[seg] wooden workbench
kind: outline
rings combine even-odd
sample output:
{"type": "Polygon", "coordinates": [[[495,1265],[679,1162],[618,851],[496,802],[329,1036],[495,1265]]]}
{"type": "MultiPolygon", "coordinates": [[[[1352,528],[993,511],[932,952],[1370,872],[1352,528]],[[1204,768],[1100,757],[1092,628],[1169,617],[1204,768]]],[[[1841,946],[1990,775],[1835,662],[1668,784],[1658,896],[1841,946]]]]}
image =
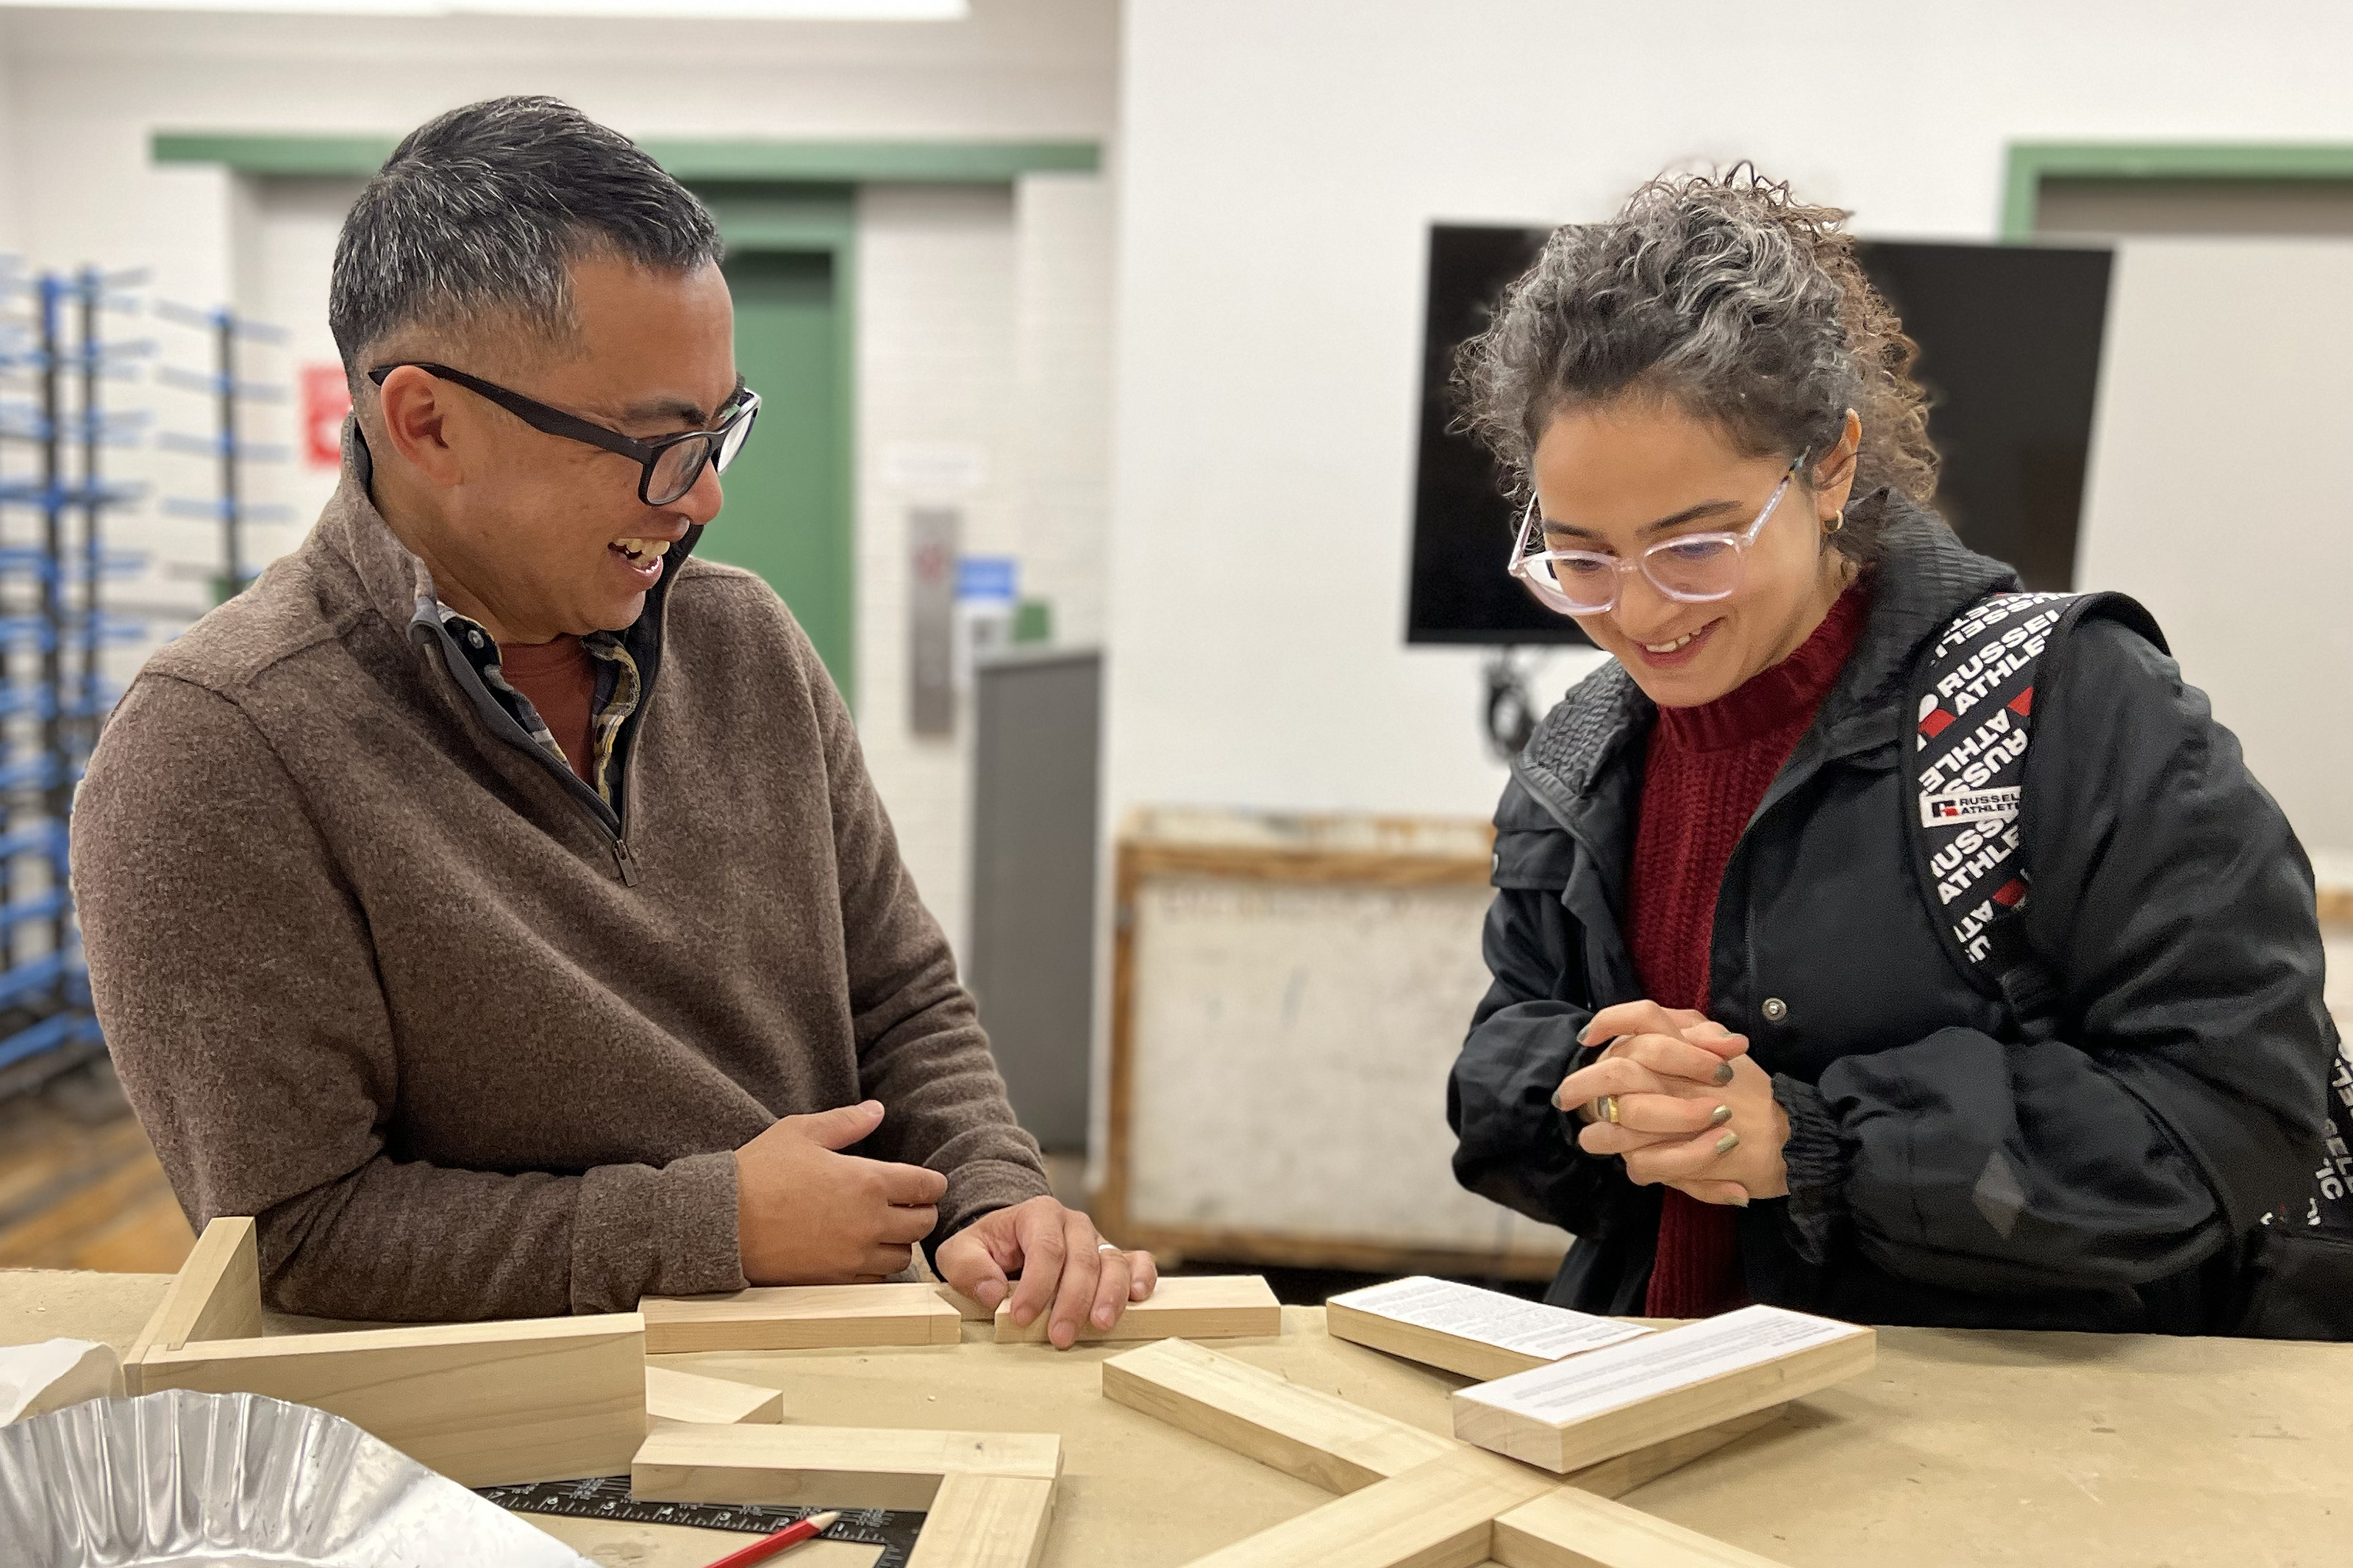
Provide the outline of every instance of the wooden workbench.
{"type": "MultiPolygon", "coordinates": [[[[1878,1368],[1860,1380],[1810,1397],[1791,1419],[1629,1495],[1628,1502],[1798,1568],[1906,1568],[2258,1563],[2273,1568],[2343,1564],[2353,1549],[2353,1345],[1883,1329],[1878,1368]]],[[[1067,1466],[1046,1561],[1050,1568],[1176,1565],[1325,1501],[1327,1494],[1100,1398],[1097,1365],[1109,1350],[994,1344],[969,1324],[963,1345],[883,1350],[666,1357],[662,1363],[784,1389],[787,1419],[836,1425],[1054,1431],[1064,1436],[1067,1466]]],[[[1395,1416],[1444,1432],[1448,1393],[1466,1382],[1325,1337],[1319,1309],[1287,1309],[1281,1340],[1220,1342],[1215,1348],[1395,1416]]],[[[161,1295],[166,1277],[0,1271],[0,1344],[69,1334],[127,1346],[161,1295]]],[[[610,1568],[695,1568],[747,1538],[695,1531],[534,1520],[610,1568]]],[[[873,1550],[823,1543],[792,1554],[796,1568],[865,1568],[873,1550]]]]}

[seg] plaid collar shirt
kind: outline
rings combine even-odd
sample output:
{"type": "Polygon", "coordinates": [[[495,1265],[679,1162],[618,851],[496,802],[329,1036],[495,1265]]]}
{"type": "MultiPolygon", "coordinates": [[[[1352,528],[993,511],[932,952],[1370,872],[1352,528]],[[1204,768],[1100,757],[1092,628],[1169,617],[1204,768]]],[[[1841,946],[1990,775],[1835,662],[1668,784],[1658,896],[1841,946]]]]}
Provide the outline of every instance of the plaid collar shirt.
{"type": "MultiPolygon", "coordinates": [[[[617,633],[598,630],[581,638],[584,647],[597,666],[590,724],[592,759],[588,780],[607,805],[613,804],[612,763],[621,729],[639,703],[641,689],[639,669],[617,633]]],[[[438,605],[439,618],[486,685],[531,738],[569,770],[573,766],[531,700],[503,677],[498,644],[486,629],[446,605],[438,605]]]]}

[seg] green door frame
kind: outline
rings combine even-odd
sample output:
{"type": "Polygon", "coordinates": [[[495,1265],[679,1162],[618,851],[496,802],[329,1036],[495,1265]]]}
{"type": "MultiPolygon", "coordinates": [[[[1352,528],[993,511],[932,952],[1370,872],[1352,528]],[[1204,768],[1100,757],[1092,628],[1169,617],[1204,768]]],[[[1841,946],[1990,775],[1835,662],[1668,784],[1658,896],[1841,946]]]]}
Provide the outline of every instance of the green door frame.
{"type": "MultiPolygon", "coordinates": [[[[721,140],[649,139],[639,145],[708,203],[730,251],[823,252],[830,256],[838,325],[836,382],[839,402],[839,516],[849,533],[851,651],[833,675],[847,701],[854,702],[856,597],[855,189],[869,183],[1008,184],[1028,173],[1095,174],[1102,166],[1097,142],[721,140]]],[[[156,132],[150,140],[154,163],[215,164],[248,175],[365,178],[375,174],[398,143],[394,135],[156,132]]]]}
{"type": "Polygon", "coordinates": [[[845,531],[847,601],[842,606],[849,636],[831,674],[846,703],[856,709],[857,551],[856,484],[856,226],[855,187],[695,178],[684,181],[710,207],[729,253],[766,251],[828,255],[831,266],[836,352],[833,378],[838,406],[835,511],[838,523],[845,531]]]}
{"type": "Polygon", "coordinates": [[[2353,180],[2353,143],[2170,143],[2021,142],[2009,145],[2000,216],[2000,238],[2014,242],[2032,239],[2041,187],[2047,178],[2084,178],[2109,180],[2353,180]]]}

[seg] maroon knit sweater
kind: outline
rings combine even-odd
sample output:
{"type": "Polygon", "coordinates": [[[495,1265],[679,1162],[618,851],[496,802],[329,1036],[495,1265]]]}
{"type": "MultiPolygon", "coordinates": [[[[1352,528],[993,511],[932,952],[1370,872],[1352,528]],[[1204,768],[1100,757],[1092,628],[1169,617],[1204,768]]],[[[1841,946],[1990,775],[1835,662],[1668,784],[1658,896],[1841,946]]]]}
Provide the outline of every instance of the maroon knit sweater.
{"type": "MultiPolygon", "coordinates": [[[[1630,945],[1636,971],[1649,998],[1663,1005],[1705,1011],[1709,1002],[1709,962],[1715,906],[1725,868],[1741,833],[1851,655],[1866,619],[1867,595],[1850,587],[1800,648],[1724,697],[1702,706],[1662,709],[1650,738],[1630,883],[1630,945]]],[[[1706,1317],[1746,1302],[1733,1210],[1666,1189],[1645,1311],[1652,1317],[1706,1317]]]]}

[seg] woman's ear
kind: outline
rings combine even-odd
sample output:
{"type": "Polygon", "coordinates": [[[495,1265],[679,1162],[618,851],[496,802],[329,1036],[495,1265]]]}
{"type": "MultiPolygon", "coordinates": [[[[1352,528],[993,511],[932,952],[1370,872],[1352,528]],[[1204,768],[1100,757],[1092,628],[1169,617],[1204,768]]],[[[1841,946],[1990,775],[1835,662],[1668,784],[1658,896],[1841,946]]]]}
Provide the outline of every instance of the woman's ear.
{"type": "Polygon", "coordinates": [[[1839,440],[1812,468],[1811,486],[1817,500],[1818,521],[1829,524],[1841,514],[1850,498],[1856,473],[1862,430],[1859,416],[1853,409],[1848,409],[1839,440]]]}

